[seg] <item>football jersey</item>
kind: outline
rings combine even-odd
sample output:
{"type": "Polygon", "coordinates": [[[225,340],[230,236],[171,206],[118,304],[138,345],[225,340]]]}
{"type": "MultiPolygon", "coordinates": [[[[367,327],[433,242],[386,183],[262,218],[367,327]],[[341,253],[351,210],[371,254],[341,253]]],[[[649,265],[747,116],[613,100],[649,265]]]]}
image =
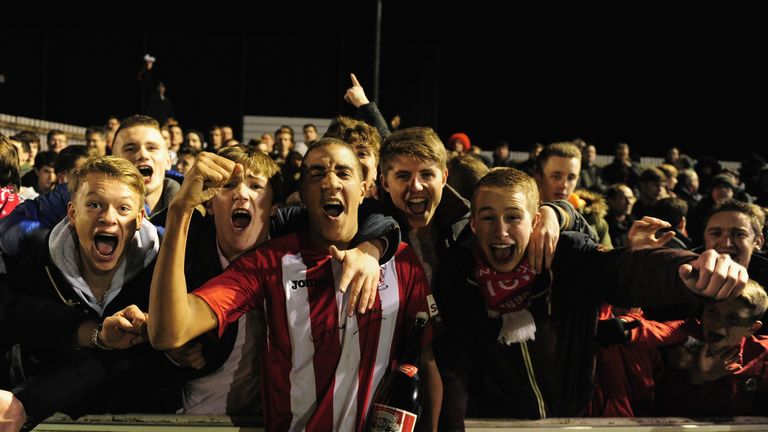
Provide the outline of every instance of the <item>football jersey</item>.
{"type": "MultiPolygon", "coordinates": [[[[210,306],[218,319],[220,333],[246,311],[255,308],[264,308],[267,324],[267,345],[262,368],[262,396],[267,430],[350,431],[361,430],[374,392],[398,354],[397,349],[401,335],[412,327],[417,312],[424,311],[435,317],[434,303],[419,260],[411,248],[402,242],[393,258],[382,266],[375,303],[372,310],[363,315],[347,316],[349,294],[338,291],[338,280],[341,275],[341,263],[331,258],[327,250],[311,249],[308,233],[299,233],[270,241],[234,262],[225,272],[211,280],[194,292],[210,306]]],[[[425,345],[431,339],[431,333],[429,325],[425,337],[425,345]]]]}

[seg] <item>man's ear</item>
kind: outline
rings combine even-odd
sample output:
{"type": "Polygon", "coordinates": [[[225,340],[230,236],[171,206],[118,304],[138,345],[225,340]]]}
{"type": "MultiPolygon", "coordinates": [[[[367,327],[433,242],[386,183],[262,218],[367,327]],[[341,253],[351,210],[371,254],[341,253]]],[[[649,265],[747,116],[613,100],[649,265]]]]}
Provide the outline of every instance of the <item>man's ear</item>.
{"type": "Polygon", "coordinates": [[[475,215],[473,214],[470,215],[470,219],[469,221],[472,232],[476,234],[476,222],[475,215]]]}
{"type": "Polygon", "coordinates": [[[70,201],[67,205],[67,216],[70,226],[74,227],[75,225],[75,210],[72,201],[70,201]]]}
{"type": "Polygon", "coordinates": [[[538,225],[538,224],[541,219],[541,214],[540,210],[537,209],[534,215],[533,216],[532,224],[532,228],[538,225]]]}
{"type": "Polygon", "coordinates": [[[753,250],[758,253],[762,248],[764,243],[764,236],[762,232],[756,236],[755,243],[753,250]]]}
{"type": "Polygon", "coordinates": [[[388,193],[389,193],[389,187],[387,179],[385,174],[380,174],[380,182],[382,186],[383,189],[388,193]]]}
{"type": "Polygon", "coordinates": [[[757,320],[749,327],[750,334],[755,334],[761,327],[762,329],[762,322],[758,320],[757,320]]]}
{"type": "Polygon", "coordinates": [[[139,231],[143,222],[143,221],[146,217],[145,207],[144,209],[143,205],[138,213],[137,212],[136,219],[136,230],[139,231]]]}
{"type": "Polygon", "coordinates": [[[445,186],[447,182],[447,180],[449,173],[448,169],[447,168],[443,170],[443,178],[442,185],[445,186]]]}

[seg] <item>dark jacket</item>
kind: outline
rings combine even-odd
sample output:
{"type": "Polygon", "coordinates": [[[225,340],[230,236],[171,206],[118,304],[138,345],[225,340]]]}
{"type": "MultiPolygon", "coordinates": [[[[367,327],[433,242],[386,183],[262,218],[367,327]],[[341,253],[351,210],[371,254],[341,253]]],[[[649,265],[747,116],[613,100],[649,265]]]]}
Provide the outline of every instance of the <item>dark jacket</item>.
{"type": "MultiPolygon", "coordinates": [[[[532,303],[528,309],[533,314],[537,328],[535,341],[504,346],[497,341],[501,321],[489,318],[480,292],[473,279],[471,266],[465,264],[463,276],[438,304],[447,331],[433,343],[444,386],[443,407],[441,411],[441,430],[463,430],[464,417],[523,418],[566,417],[583,415],[591,396],[596,344],[594,339],[599,306],[603,302],[624,306],[648,305],[695,300],[678,276],[678,266],[695,258],[693,253],[663,249],[628,250],[622,248],[603,253],[584,233],[563,233],[560,237],[551,272],[544,273],[536,279],[532,303]]],[[[465,263],[474,262],[470,250],[455,250],[456,260],[465,263]]]]}
{"type": "Polygon", "coordinates": [[[606,185],[611,185],[617,183],[622,183],[626,184],[631,188],[635,188],[638,186],[640,178],[640,168],[635,162],[631,162],[631,166],[627,166],[622,162],[618,162],[615,160],[602,168],[603,179],[606,185]]]}
{"type": "Polygon", "coordinates": [[[15,269],[8,277],[13,301],[21,303],[24,309],[16,310],[10,315],[3,315],[2,320],[10,319],[21,320],[11,342],[21,342],[25,373],[32,377],[11,390],[24,404],[30,423],[40,422],[58,410],[74,416],[90,413],[109,412],[156,412],[162,409],[165,402],[158,397],[162,388],[180,380],[174,373],[175,367],[146,342],[125,350],[103,351],[92,349],[71,349],[73,337],[80,323],[86,320],[99,321],[133,303],[143,310],[148,308],[149,292],[154,262],[137,270],[134,276],[125,282],[117,295],[105,307],[101,315],[78,296],[69,281],[54,263],[46,240],[45,245],[24,267],[15,269]],[[36,301],[39,306],[29,306],[36,301]]]}
{"type": "Polygon", "coordinates": [[[167,97],[161,97],[157,89],[157,84],[154,79],[153,71],[151,69],[143,71],[139,78],[142,82],[142,113],[156,119],[160,125],[163,125],[168,118],[175,117],[173,105],[167,97]]]}
{"type": "Polygon", "coordinates": [[[363,105],[358,108],[358,117],[368,124],[375,127],[379,131],[382,140],[388,137],[391,133],[391,132],[386,121],[375,102],[370,102],[367,104],[363,105]]]}
{"type": "Polygon", "coordinates": [[[603,194],[606,192],[607,188],[603,180],[601,168],[594,164],[589,166],[583,163],[580,172],[577,188],[580,189],[586,189],[603,194]]]}
{"type": "Polygon", "coordinates": [[[0,219],[0,249],[6,256],[17,257],[38,251],[48,233],[66,214],[67,205],[70,200],[70,195],[66,184],[58,184],[51,192],[41,195],[34,199],[24,201],[7,217],[0,219]]]}

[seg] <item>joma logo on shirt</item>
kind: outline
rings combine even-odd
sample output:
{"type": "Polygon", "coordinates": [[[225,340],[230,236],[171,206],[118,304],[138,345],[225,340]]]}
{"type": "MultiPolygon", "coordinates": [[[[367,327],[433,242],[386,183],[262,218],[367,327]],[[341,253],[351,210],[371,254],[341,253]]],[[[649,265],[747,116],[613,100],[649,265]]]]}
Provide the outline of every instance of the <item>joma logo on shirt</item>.
{"type": "Polygon", "coordinates": [[[295,291],[300,288],[318,287],[325,284],[326,282],[324,279],[320,278],[318,279],[314,279],[294,280],[290,280],[291,286],[291,290],[295,291]]]}

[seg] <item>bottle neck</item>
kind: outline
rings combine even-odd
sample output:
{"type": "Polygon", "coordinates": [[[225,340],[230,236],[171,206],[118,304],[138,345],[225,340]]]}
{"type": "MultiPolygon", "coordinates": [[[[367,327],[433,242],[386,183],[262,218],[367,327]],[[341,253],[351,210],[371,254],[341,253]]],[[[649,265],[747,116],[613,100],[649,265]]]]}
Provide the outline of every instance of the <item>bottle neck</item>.
{"type": "Polygon", "coordinates": [[[426,324],[426,320],[420,319],[416,319],[414,327],[406,349],[403,354],[400,360],[400,364],[408,364],[416,367],[420,367],[420,359],[422,343],[426,324]]]}

